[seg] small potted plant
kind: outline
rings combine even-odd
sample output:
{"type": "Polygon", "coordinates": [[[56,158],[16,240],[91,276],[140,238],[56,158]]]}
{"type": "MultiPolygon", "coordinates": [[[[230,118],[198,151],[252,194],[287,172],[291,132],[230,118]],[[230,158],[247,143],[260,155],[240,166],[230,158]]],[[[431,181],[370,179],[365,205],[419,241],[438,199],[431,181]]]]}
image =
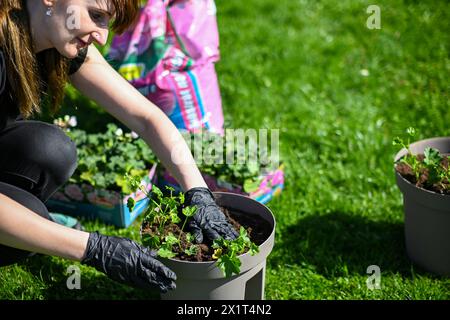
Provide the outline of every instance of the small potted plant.
{"type": "MultiPolygon", "coordinates": [[[[211,243],[195,244],[192,236],[186,228],[188,222],[195,213],[196,207],[187,207],[183,208],[184,196],[182,192],[174,193],[174,188],[168,187],[168,192],[164,193],[154,185],[152,192],[151,203],[144,213],[145,217],[141,227],[142,243],[156,251],[161,261],[177,274],[177,289],[162,295],[162,299],[210,299],[219,300],[264,299],[265,266],[267,257],[273,248],[274,240],[275,220],[269,209],[257,201],[246,196],[223,192],[215,192],[216,201],[229,221],[239,233],[239,237],[231,241],[220,238],[211,243]]],[[[137,185],[139,181],[128,175],[131,184],[137,185]]],[[[135,202],[130,197],[128,204],[131,210],[135,202]]]]}
{"type": "Polygon", "coordinates": [[[405,218],[405,238],[407,253],[411,260],[429,271],[446,276],[450,275],[450,147],[450,137],[438,137],[410,143],[410,139],[415,136],[414,128],[408,128],[408,138],[406,142],[399,138],[394,139],[394,144],[403,147],[395,156],[395,172],[397,184],[403,194],[405,218]]]}

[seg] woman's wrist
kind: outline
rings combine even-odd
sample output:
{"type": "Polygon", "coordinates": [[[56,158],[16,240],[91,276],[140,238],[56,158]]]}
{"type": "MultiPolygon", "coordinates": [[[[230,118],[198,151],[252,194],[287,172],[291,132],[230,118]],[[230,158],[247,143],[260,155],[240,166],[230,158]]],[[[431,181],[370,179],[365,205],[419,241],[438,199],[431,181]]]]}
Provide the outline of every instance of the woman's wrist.
{"type": "Polygon", "coordinates": [[[80,240],[78,245],[74,250],[74,255],[73,260],[79,261],[83,260],[86,254],[86,252],[88,248],[88,243],[90,235],[90,233],[83,231],[73,230],[80,233],[78,236],[80,240]]]}
{"type": "Polygon", "coordinates": [[[186,192],[191,189],[198,187],[208,188],[208,187],[204,179],[196,167],[196,171],[198,171],[198,175],[197,173],[193,173],[192,175],[188,175],[183,181],[179,181],[180,184],[183,190],[186,192]]]}

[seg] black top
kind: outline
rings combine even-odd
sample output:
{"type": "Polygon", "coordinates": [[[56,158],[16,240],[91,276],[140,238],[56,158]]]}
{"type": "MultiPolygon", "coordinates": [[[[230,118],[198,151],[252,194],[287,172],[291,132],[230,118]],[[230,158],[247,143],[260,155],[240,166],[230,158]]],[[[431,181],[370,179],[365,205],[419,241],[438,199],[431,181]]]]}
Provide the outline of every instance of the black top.
{"type": "Polygon", "coordinates": [[[76,58],[72,59],[69,68],[69,75],[71,75],[78,71],[81,66],[85,61],[88,50],[89,49],[85,48],[80,50],[79,54],[76,58]]]}
{"type": "MultiPolygon", "coordinates": [[[[6,60],[5,55],[0,48],[0,131],[10,122],[22,117],[21,116],[19,109],[12,94],[11,88],[9,83],[7,79],[6,71],[6,60]]],[[[69,75],[74,74],[81,66],[84,62],[86,58],[87,53],[87,49],[82,49],[77,57],[71,60],[69,67],[69,75]]],[[[45,70],[43,70],[43,60],[45,51],[41,51],[36,55],[41,74],[45,74],[45,70]]]]}

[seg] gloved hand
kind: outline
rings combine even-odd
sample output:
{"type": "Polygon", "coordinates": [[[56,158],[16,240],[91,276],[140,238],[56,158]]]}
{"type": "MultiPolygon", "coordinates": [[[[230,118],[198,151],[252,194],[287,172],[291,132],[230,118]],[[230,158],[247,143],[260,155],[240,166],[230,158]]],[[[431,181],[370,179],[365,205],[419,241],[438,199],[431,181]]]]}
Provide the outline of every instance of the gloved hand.
{"type": "Polygon", "coordinates": [[[239,235],[230,223],[227,221],[225,216],[216,203],[213,194],[208,188],[200,187],[189,189],[185,194],[185,205],[190,206],[197,206],[197,211],[189,223],[190,229],[197,243],[203,243],[203,235],[205,235],[208,239],[212,241],[220,237],[229,240],[236,239],[239,235]]]}
{"type": "Polygon", "coordinates": [[[148,248],[141,246],[137,243],[129,239],[103,235],[98,232],[90,233],[85,256],[80,263],[91,266],[104,273],[114,280],[136,287],[147,289],[158,287],[164,293],[171,289],[175,289],[176,274],[159,261],[154,258],[157,255],[148,248]]]}

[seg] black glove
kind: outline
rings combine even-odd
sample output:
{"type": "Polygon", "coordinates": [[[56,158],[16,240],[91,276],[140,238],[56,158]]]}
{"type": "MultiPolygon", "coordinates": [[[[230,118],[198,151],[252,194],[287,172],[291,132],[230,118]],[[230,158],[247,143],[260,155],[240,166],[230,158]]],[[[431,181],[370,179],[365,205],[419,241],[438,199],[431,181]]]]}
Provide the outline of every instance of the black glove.
{"type": "Polygon", "coordinates": [[[239,235],[230,223],[227,221],[225,216],[216,203],[213,194],[208,188],[200,187],[189,189],[185,194],[185,205],[190,206],[197,206],[197,211],[189,223],[190,229],[197,243],[203,243],[203,233],[208,239],[212,241],[220,237],[229,240],[236,239],[239,235]]]}
{"type": "Polygon", "coordinates": [[[104,273],[114,280],[139,288],[149,289],[157,287],[164,293],[171,289],[177,288],[175,284],[176,276],[173,272],[159,261],[155,259],[156,253],[152,252],[149,248],[144,247],[129,239],[103,235],[98,232],[90,233],[85,255],[81,263],[91,266],[104,273]]]}

